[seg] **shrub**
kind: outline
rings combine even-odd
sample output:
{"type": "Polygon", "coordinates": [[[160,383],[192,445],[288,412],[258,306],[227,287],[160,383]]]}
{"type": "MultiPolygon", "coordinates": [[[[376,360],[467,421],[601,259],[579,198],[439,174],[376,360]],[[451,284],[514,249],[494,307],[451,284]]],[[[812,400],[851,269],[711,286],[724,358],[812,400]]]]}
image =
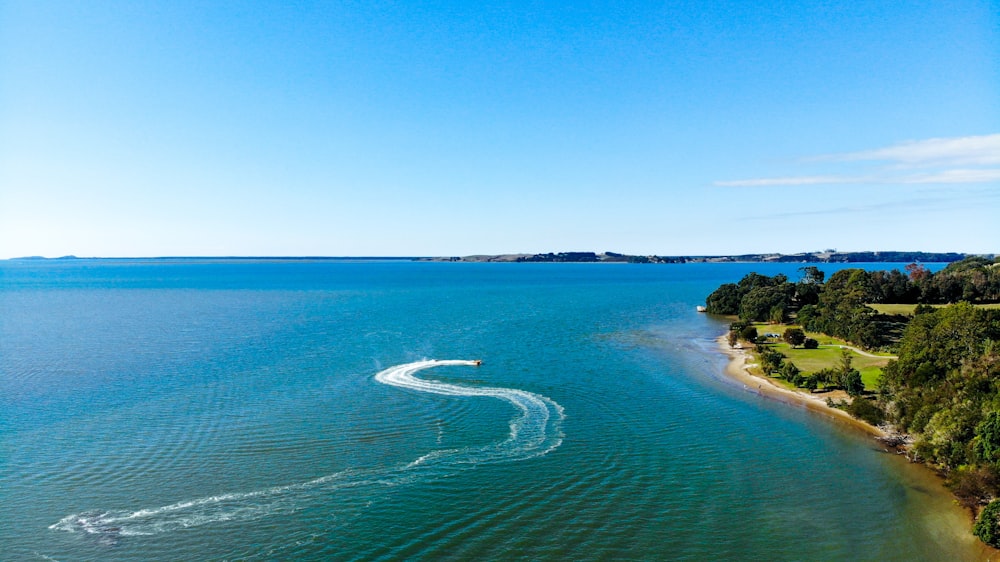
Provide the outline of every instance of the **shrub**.
{"type": "Polygon", "coordinates": [[[797,380],[800,375],[801,371],[794,363],[788,361],[783,364],[780,370],[782,377],[791,382],[796,384],[800,381],[797,380]]]}
{"type": "Polygon", "coordinates": [[[885,413],[878,405],[871,401],[860,397],[853,399],[850,405],[846,406],[846,411],[854,417],[864,421],[872,425],[879,425],[885,421],[885,413]]]}
{"type": "Polygon", "coordinates": [[[817,349],[820,343],[815,339],[806,337],[803,343],[803,347],[806,349],[817,349]]]}
{"type": "Polygon", "coordinates": [[[982,510],[977,519],[972,533],[985,543],[996,548],[1000,546],[1000,511],[1000,500],[993,500],[982,510]]]}
{"type": "Polygon", "coordinates": [[[986,503],[989,498],[996,497],[1000,484],[1000,476],[991,466],[977,466],[961,465],[949,474],[946,484],[956,496],[960,505],[967,508],[972,509],[986,503]]]}

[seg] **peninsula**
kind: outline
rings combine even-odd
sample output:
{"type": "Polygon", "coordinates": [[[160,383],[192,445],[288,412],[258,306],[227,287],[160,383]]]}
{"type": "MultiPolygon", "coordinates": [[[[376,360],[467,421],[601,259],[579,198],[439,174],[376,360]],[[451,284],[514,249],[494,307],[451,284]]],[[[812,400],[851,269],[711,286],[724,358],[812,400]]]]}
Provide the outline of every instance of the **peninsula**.
{"type": "Polygon", "coordinates": [[[767,382],[768,389],[817,405],[816,395],[824,396],[827,407],[841,409],[865,424],[878,437],[902,448],[911,460],[925,463],[940,473],[960,503],[977,516],[973,533],[989,546],[1000,547],[1000,347],[1000,259],[970,257],[950,264],[936,274],[913,262],[904,272],[842,269],[828,278],[814,265],[801,268],[802,278],[793,283],[784,275],[767,276],[751,272],[737,283],[724,284],[706,298],[706,312],[737,317],[720,343],[736,362],[729,374],[767,382]]]}

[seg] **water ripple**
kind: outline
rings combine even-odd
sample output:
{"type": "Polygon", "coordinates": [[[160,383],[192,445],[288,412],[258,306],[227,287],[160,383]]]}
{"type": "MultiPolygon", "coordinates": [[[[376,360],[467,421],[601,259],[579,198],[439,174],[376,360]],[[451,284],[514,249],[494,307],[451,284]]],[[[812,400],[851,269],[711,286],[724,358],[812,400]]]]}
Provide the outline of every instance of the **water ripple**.
{"type": "Polygon", "coordinates": [[[561,424],[565,416],[561,406],[547,397],[521,390],[497,387],[473,387],[422,379],[413,376],[419,371],[441,366],[474,366],[479,362],[458,360],[425,360],[392,367],[379,372],[374,378],[380,383],[418,391],[451,396],[482,396],[500,399],[516,407],[520,413],[509,421],[509,434],[506,439],[483,446],[433,450],[406,464],[386,468],[345,470],[306,482],[239,493],[227,493],[178,502],[165,506],[134,511],[94,510],[68,515],[48,528],[52,529],[98,535],[103,542],[115,543],[122,537],[137,535],[154,535],[214,523],[255,520],[272,515],[296,511],[300,506],[340,489],[404,484],[418,477],[437,476],[462,468],[488,463],[518,461],[544,455],[558,447],[563,439],[561,424]]]}

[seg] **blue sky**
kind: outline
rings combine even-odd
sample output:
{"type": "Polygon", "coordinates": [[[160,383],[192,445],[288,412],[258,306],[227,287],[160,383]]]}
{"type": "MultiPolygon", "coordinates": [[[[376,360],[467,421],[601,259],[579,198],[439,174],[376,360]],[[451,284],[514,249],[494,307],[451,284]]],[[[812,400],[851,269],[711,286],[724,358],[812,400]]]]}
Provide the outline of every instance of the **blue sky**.
{"type": "Polygon", "coordinates": [[[14,2],[0,3],[0,256],[327,255],[439,255],[586,250],[668,255],[840,249],[1000,252],[1000,5],[992,1],[902,2],[675,2],[593,3],[299,2],[14,2]]]}

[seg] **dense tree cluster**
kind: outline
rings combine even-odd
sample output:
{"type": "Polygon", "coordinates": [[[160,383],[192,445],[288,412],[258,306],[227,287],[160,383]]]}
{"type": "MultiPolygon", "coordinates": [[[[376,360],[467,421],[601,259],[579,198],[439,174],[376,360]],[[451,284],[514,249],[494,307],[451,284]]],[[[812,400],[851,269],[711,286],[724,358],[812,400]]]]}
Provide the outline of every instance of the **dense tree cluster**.
{"type": "Polygon", "coordinates": [[[900,343],[898,359],[889,363],[884,369],[880,391],[886,412],[899,429],[916,436],[915,452],[922,458],[947,470],[972,463],[984,463],[997,467],[1000,460],[1000,425],[994,413],[1000,411],[1000,354],[995,342],[1000,339],[1000,311],[976,308],[965,302],[916,315],[907,327],[900,343]]]}
{"type": "MultiPolygon", "coordinates": [[[[1000,303],[1000,260],[966,258],[934,274],[914,263],[905,272],[847,269],[836,272],[827,280],[803,267],[804,278],[794,285],[785,279],[754,275],[713,294],[716,309],[750,320],[761,320],[768,295],[784,295],[784,300],[773,299],[808,330],[840,337],[866,347],[884,347],[889,341],[899,356],[884,368],[877,397],[862,396],[863,384],[846,351],[838,365],[806,375],[767,345],[759,346],[761,368],[768,374],[783,377],[802,388],[837,385],[856,397],[846,408],[852,415],[873,424],[888,422],[914,439],[911,455],[945,472],[949,485],[962,504],[980,512],[974,531],[984,542],[1000,548],[1000,340],[1000,309],[976,307],[972,303],[1000,303]],[[911,317],[887,318],[866,305],[872,303],[918,304],[911,317]]],[[[816,341],[789,328],[784,340],[791,345],[814,346],[816,341]]],[[[743,331],[749,322],[734,323],[743,331]]]]}
{"type": "Polygon", "coordinates": [[[1000,345],[1000,310],[976,308],[965,302],[943,308],[926,310],[915,316],[905,331],[899,347],[899,358],[884,369],[879,401],[886,415],[899,429],[915,436],[914,455],[947,473],[949,484],[961,503],[973,509],[989,504],[981,513],[974,532],[988,544],[1000,547],[1000,504],[997,500],[1000,495],[1000,345]]]}
{"type": "Polygon", "coordinates": [[[786,320],[789,314],[798,309],[804,304],[814,302],[818,295],[811,283],[806,281],[791,283],[785,275],[779,274],[772,277],[751,272],[737,283],[723,284],[706,299],[706,308],[708,313],[727,315],[738,315],[741,320],[763,322],[769,321],[778,323],[786,320]]]}
{"type": "Polygon", "coordinates": [[[722,285],[706,299],[707,311],[714,314],[737,315],[743,320],[780,323],[792,316],[808,331],[824,333],[850,341],[864,348],[893,348],[908,320],[905,316],[876,313],[868,304],[944,304],[962,301],[973,303],[1000,303],[1000,259],[991,260],[980,257],[970,257],[950,264],[938,273],[932,273],[918,264],[907,265],[906,271],[868,271],[860,269],[845,269],[837,272],[824,282],[824,273],[814,266],[802,267],[802,279],[794,284],[781,274],[771,277],[754,273],[749,274],[738,282],[722,285]]]}

